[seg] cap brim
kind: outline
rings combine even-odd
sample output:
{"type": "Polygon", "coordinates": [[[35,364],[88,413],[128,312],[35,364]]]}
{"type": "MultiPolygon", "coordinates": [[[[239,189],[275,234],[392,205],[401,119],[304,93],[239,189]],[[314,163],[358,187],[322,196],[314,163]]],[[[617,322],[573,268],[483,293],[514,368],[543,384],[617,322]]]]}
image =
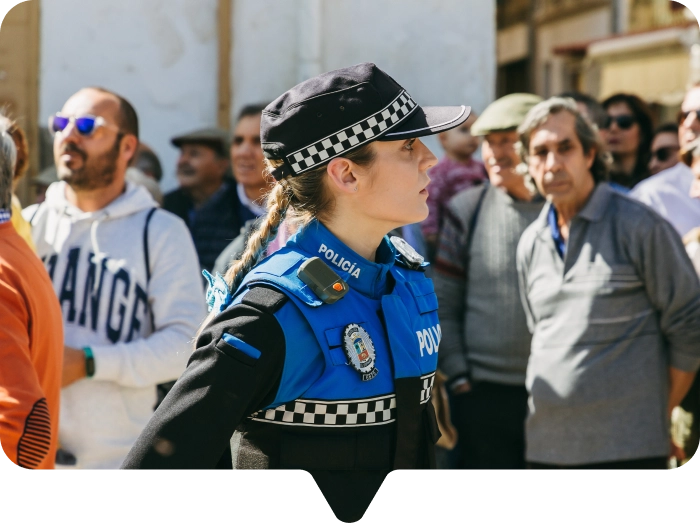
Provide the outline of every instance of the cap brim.
{"type": "Polygon", "coordinates": [[[399,140],[426,136],[443,132],[460,125],[467,120],[471,112],[471,107],[467,106],[456,106],[424,107],[418,106],[408,118],[395,128],[394,128],[377,139],[382,141],[399,140]]]}

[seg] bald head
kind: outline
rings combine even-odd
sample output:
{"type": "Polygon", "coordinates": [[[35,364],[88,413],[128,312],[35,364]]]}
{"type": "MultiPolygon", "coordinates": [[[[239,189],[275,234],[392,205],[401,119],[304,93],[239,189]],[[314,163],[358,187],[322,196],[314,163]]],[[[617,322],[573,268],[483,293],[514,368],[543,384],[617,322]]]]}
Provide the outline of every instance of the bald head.
{"type": "Polygon", "coordinates": [[[54,135],[54,157],[59,179],[65,180],[74,191],[110,194],[119,191],[123,188],[126,167],[134,154],[138,145],[136,115],[129,103],[114,93],[101,88],[90,87],[82,89],[70,97],[65,103],[60,113],[66,120],[91,115],[101,119],[91,132],[84,134],[78,131],[74,121],[54,135]]]}
{"type": "Polygon", "coordinates": [[[90,95],[95,100],[99,100],[99,102],[109,113],[112,118],[119,127],[121,132],[125,134],[131,134],[139,138],[139,131],[138,118],[135,110],[129,101],[110,90],[99,87],[88,87],[82,89],[72,96],[71,98],[75,97],[81,93],[90,95]]]}

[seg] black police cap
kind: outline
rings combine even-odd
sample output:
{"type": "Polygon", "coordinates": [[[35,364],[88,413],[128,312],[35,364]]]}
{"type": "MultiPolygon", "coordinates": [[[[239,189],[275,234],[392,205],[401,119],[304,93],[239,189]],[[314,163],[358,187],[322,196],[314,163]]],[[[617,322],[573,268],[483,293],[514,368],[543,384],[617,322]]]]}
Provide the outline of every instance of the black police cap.
{"type": "Polygon", "coordinates": [[[363,63],[354,66],[325,73],[300,83],[269,104],[262,113],[261,126],[261,143],[264,154],[269,159],[284,160],[284,164],[271,173],[278,180],[290,176],[300,175],[352,150],[375,140],[401,140],[439,133],[460,125],[468,118],[471,108],[464,106],[434,107],[420,107],[397,82],[373,63],[363,63]]]}

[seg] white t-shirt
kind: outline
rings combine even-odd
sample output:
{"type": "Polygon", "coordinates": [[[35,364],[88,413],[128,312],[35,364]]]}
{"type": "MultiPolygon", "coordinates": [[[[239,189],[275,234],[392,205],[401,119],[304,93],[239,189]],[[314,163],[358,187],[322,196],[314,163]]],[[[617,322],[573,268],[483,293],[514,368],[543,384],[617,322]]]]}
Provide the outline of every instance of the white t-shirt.
{"type": "Polygon", "coordinates": [[[700,199],[692,198],[689,194],[694,175],[689,167],[682,163],[678,164],[646,179],[634,187],[629,195],[633,198],[646,204],[670,222],[682,237],[693,228],[700,226],[700,199]]]}

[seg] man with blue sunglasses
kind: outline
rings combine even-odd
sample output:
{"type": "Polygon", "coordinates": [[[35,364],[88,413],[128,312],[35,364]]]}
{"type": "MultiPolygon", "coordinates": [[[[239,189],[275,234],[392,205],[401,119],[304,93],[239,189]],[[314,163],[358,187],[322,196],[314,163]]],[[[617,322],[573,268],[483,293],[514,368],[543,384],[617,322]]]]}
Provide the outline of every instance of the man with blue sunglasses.
{"type": "Polygon", "coordinates": [[[184,369],[191,350],[188,343],[205,313],[196,252],[184,222],[172,214],[159,209],[147,190],[125,180],[127,166],[138,146],[138,116],[129,102],[115,93],[99,88],[85,88],[70,97],[62,109],[48,120],[54,136],[54,156],[59,181],[48,187],[45,202],[24,212],[31,219],[37,251],[47,269],[62,308],[65,341],[59,428],[60,447],[56,466],[84,468],[117,468],[150,418],[157,400],[156,385],[176,379],[184,369]]]}

